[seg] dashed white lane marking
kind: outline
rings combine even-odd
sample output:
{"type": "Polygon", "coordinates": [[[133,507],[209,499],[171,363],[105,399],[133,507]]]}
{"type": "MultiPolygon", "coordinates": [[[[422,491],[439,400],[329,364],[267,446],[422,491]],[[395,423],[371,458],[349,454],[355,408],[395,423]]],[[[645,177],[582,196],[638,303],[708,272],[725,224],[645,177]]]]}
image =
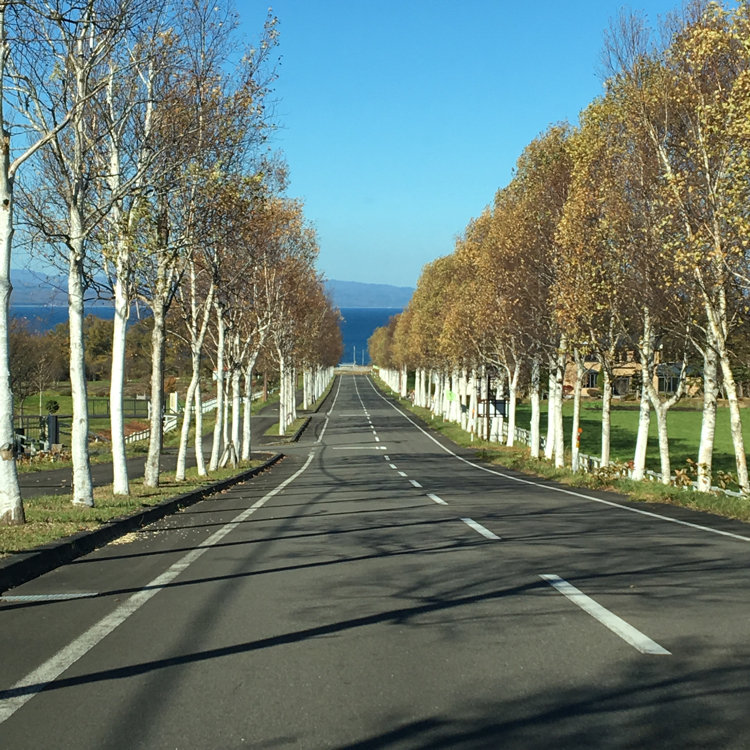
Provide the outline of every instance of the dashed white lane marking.
{"type": "Polygon", "coordinates": [[[438,440],[417,424],[403,411],[394,405],[378,391],[373,382],[367,378],[373,392],[441,449],[458,460],[478,470],[504,478],[518,483],[536,487],[546,490],[577,497],[611,507],[706,532],[740,540],[746,542],[750,542],[750,537],[662,515],[654,512],[632,507],[579,492],[552,485],[546,485],[530,480],[514,476],[483,466],[474,463],[458,455],[442,444],[438,440]]]}
{"type": "Polygon", "coordinates": [[[398,471],[398,474],[403,477],[407,477],[407,475],[406,473],[402,471],[398,471]]]}
{"type": "Polygon", "coordinates": [[[379,445],[361,445],[359,446],[334,446],[330,449],[335,450],[387,450],[387,446],[379,445]]]}
{"type": "Polygon", "coordinates": [[[48,660],[17,682],[10,689],[0,690],[0,724],[9,718],[20,708],[98,644],[117,627],[138,610],[193,563],[269,500],[284,489],[307,469],[315,456],[315,451],[311,451],[302,467],[249,507],[244,510],[181,558],[140,590],[134,593],[111,612],[48,660]]]}
{"type": "Polygon", "coordinates": [[[541,578],[546,581],[558,591],[625,641],[642,653],[653,655],[671,655],[670,652],[632,626],[624,620],[593,600],[567,581],[554,574],[541,574],[541,578]]]}
{"type": "Polygon", "coordinates": [[[422,486],[420,483],[413,479],[410,479],[410,483],[416,488],[422,488],[422,486]]]}
{"type": "Polygon", "coordinates": [[[97,592],[81,592],[79,593],[74,593],[23,595],[6,595],[0,596],[0,600],[8,602],[31,602],[60,601],[84,598],[93,598],[99,595],[97,592]]]}
{"type": "Polygon", "coordinates": [[[460,520],[486,538],[492,540],[500,540],[500,537],[499,537],[482,525],[470,518],[461,518],[460,520]]]}
{"type": "Polygon", "coordinates": [[[397,470],[397,466],[395,464],[391,463],[389,465],[390,469],[397,470]]]}
{"type": "Polygon", "coordinates": [[[380,442],[380,438],[376,436],[374,437],[376,438],[374,438],[376,442],[380,442]]]}
{"type": "Polygon", "coordinates": [[[447,502],[442,499],[438,496],[432,493],[427,493],[427,497],[434,501],[436,503],[444,505],[447,505],[447,502]]]}
{"type": "Polygon", "coordinates": [[[388,455],[384,455],[384,459],[387,461],[390,461],[390,457],[388,455]]]}

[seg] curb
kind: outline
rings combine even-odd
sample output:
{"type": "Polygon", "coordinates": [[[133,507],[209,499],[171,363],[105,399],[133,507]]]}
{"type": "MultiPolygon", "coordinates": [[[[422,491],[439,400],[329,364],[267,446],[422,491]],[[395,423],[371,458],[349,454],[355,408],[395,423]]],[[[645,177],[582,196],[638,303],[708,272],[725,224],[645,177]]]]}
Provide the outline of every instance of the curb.
{"type": "Polygon", "coordinates": [[[268,446],[283,445],[293,443],[298,441],[302,433],[311,421],[311,416],[307,416],[299,428],[293,434],[280,436],[275,435],[271,436],[264,436],[274,438],[273,442],[266,443],[268,446]]]}
{"type": "Polygon", "coordinates": [[[232,477],[219,481],[197,490],[174,497],[138,512],[109,520],[96,529],[75,534],[28,551],[14,554],[0,561],[0,592],[15,587],[94,550],[127,533],[147,525],[233,485],[251,478],[269,468],[283,458],[283,454],[277,452],[259,466],[232,477]]]}

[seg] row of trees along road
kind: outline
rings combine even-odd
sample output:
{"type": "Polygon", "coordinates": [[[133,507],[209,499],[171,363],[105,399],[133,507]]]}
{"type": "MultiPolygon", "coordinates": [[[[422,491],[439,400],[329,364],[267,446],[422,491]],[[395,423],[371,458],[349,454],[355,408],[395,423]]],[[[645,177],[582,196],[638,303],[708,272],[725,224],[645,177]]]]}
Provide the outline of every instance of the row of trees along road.
{"type": "Polygon", "coordinates": [[[529,394],[531,406],[531,455],[540,455],[540,396],[542,372],[549,373],[549,424],[544,452],[562,466],[564,442],[562,415],[563,380],[566,364],[576,363],[572,464],[577,467],[578,408],[586,359],[597,358],[603,375],[601,458],[608,465],[613,367],[626,351],[634,352],[644,374],[633,466],[637,479],[644,475],[647,434],[652,413],[657,421],[663,482],[671,481],[665,414],[683,394],[689,367],[702,375],[703,411],[698,462],[698,489],[709,490],[718,393],[722,387],[729,406],[738,485],[750,493],[737,380],[738,354],[748,333],[750,201],[750,3],[727,8],[717,3],[693,3],[680,15],[673,16],[656,37],[638,16],[622,15],[607,35],[604,52],[611,71],[603,94],[582,113],[578,127],[556,124],[528,145],[518,162],[515,176],[457,241],[455,252],[426,266],[410,304],[399,317],[373,335],[369,351],[391,381],[406,392],[406,367],[416,371],[415,402],[460,419],[460,411],[443,397],[451,389],[465,400],[476,391],[475,381],[485,368],[495,368],[507,384],[509,399],[508,445],[514,442],[515,402],[521,388],[529,394]],[[679,381],[674,393],[666,397],[653,386],[659,360],[673,362],[679,381]]]}
{"type": "MultiPolygon", "coordinates": [[[[184,476],[188,434],[193,415],[200,421],[200,369],[208,339],[214,338],[219,380],[216,393],[223,400],[225,372],[231,382],[231,431],[223,429],[224,409],[219,409],[211,466],[223,455],[250,454],[249,418],[241,444],[238,436],[242,382],[248,390],[257,353],[272,335],[288,372],[299,365],[317,372],[305,380],[317,389],[338,358],[336,320],[314,267],[317,246],[299,203],[281,196],[286,180],[285,166],[268,149],[267,138],[273,127],[268,114],[278,25],[270,12],[256,45],[245,48],[237,34],[237,20],[221,0],[32,0],[0,3],[0,100],[3,144],[0,172],[0,441],[6,459],[0,461],[0,524],[25,522],[13,450],[13,408],[8,351],[10,272],[16,203],[23,218],[23,237],[37,253],[68,272],[70,379],[74,413],[71,442],[74,504],[94,505],[89,458],[84,339],[84,294],[96,278],[106,275],[114,307],[110,405],[115,494],[129,493],[122,412],[127,317],[135,300],[147,306],[152,317],[151,434],[144,482],[158,486],[162,428],[164,353],[168,316],[179,315],[191,353],[192,374],[181,436],[177,477],[184,476]]],[[[197,450],[199,471],[206,472],[201,449],[197,450]]],[[[288,394],[283,408],[292,415],[288,394]]]]}

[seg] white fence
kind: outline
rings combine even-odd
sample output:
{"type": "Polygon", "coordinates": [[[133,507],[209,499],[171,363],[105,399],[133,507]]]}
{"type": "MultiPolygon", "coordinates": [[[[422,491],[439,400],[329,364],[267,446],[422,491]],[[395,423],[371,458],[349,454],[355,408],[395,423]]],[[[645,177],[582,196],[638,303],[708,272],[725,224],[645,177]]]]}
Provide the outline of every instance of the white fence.
{"type": "MultiPolygon", "coordinates": [[[[579,470],[587,473],[591,473],[596,471],[602,467],[602,462],[600,457],[582,453],[579,453],[578,464],[579,470]]],[[[520,427],[516,427],[514,435],[516,440],[530,446],[530,431],[520,427]]],[[[724,489],[717,486],[712,486],[711,491],[734,497],[745,497],[744,493],[724,489]]],[[[650,481],[661,482],[662,478],[661,473],[646,469],[645,473],[650,481]]],[[[504,439],[507,438],[507,425],[503,423],[502,431],[504,439]]],[[[540,445],[542,449],[545,447],[546,440],[542,435],[540,438],[540,445]]],[[[628,478],[632,478],[633,473],[631,468],[626,468],[626,474],[628,478]]],[[[685,490],[691,487],[697,491],[697,482],[692,482],[691,485],[686,486],[685,490]]]]}
{"type": "MultiPolygon", "coordinates": [[[[169,413],[163,417],[163,432],[166,433],[177,429],[179,422],[179,414],[169,413]]],[[[150,438],[150,429],[145,429],[126,436],[125,443],[133,443],[150,438]]],[[[201,413],[206,413],[215,409],[217,405],[217,399],[213,398],[202,403],[201,413]]]]}

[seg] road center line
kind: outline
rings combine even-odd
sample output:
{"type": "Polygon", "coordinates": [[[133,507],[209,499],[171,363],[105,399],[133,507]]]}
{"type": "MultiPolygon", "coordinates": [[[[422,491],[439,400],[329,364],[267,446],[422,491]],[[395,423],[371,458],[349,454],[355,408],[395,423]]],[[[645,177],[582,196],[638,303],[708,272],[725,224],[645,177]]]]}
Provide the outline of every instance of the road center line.
{"type": "Polygon", "coordinates": [[[8,689],[0,690],[0,724],[9,718],[27,702],[97,645],[108,635],[207,551],[219,542],[236,527],[297,478],[308,468],[315,455],[315,451],[311,451],[306,461],[301,468],[248,508],[244,510],[136,593],[60,651],[8,689]]]}
{"type": "Polygon", "coordinates": [[[606,627],[640,652],[645,654],[656,655],[671,655],[670,652],[642,633],[621,618],[599,604],[567,581],[554,574],[541,574],[540,577],[571,601],[597,620],[606,627]]]}
{"type": "Polygon", "coordinates": [[[482,525],[470,518],[461,518],[460,520],[486,538],[492,540],[499,540],[502,539],[482,525]]]}
{"type": "Polygon", "coordinates": [[[334,446],[329,449],[334,450],[377,450],[375,451],[384,450],[388,449],[386,446],[378,445],[374,445],[368,444],[370,445],[348,446],[334,446]]]}
{"type": "Polygon", "coordinates": [[[458,460],[481,471],[498,476],[522,484],[538,487],[542,489],[569,495],[626,511],[706,532],[732,538],[746,542],[750,542],[750,537],[674,518],[607,500],[583,493],[557,486],[544,484],[504,473],[475,463],[453,452],[411,419],[407,414],[392,403],[378,390],[372,381],[368,379],[372,389],[378,396],[441,449],[458,460]]]}

